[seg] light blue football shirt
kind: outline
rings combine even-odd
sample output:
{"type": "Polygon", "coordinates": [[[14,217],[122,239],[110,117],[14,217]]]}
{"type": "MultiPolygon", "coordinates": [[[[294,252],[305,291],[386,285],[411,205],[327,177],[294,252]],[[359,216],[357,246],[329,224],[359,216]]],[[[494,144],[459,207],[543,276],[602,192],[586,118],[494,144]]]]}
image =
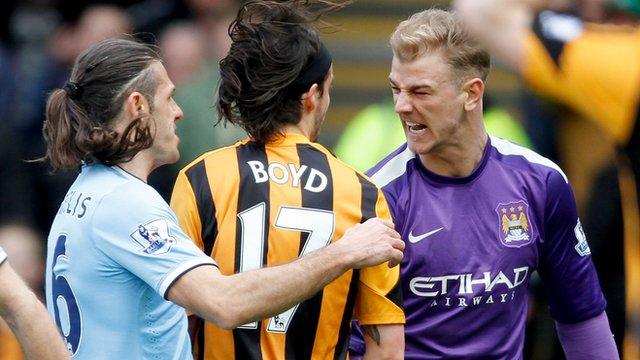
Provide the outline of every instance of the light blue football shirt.
{"type": "Polygon", "coordinates": [[[48,239],[46,288],[47,306],[75,359],[192,359],[186,314],[183,308],[164,299],[168,289],[181,275],[198,266],[215,264],[213,260],[200,251],[178,226],[178,221],[168,205],[155,190],[139,179],[117,167],[96,164],[83,166],[82,171],[69,190],[55,218],[48,239]]]}

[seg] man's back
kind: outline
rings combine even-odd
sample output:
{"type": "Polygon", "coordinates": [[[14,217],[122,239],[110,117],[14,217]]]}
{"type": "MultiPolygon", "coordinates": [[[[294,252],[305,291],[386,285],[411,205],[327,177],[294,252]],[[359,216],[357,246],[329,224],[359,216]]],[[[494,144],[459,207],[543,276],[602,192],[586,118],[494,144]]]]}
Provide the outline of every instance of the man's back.
{"type": "MultiPolygon", "coordinates": [[[[333,157],[327,150],[300,135],[287,134],[285,138],[262,146],[247,141],[203,155],[180,172],[172,199],[172,205],[183,227],[203,250],[218,262],[222,273],[229,274],[290,261],[325,246],[343,235],[347,228],[375,216],[389,218],[388,208],[381,194],[371,182],[333,157]]],[[[228,332],[207,323],[204,330],[204,351],[206,358],[217,359],[346,358],[350,321],[355,306],[357,316],[366,324],[404,323],[404,318],[398,304],[398,269],[382,266],[354,272],[350,270],[312,298],[281,314],[257,323],[248,324],[228,332]]]]}
{"type": "MultiPolygon", "coordinates": [[[[68,348],[76,358],[96,359],[107,358],[190,358],[188,336],[185,310],[165,300],[162,295],[180,273],[179,267],[185,258],[184,245],[188,251],[194,246],[178,234],[175,217],[157,193],[140,180],[118,168],[99,165],[85,166],[66,196],[54,221],[48,240],[46,291],[48,308],[65,338],[68,348]]],[[[202,256],[201,261],[211,262],[202,256]]]]}

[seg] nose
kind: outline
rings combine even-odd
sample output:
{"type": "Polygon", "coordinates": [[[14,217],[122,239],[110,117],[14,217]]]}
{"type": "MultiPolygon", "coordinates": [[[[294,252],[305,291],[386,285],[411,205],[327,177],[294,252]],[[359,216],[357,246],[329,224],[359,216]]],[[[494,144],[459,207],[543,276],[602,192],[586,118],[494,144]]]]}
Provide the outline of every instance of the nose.
{"type": "Polygon", "coordinates": [[[176,103],[175,104],[176,112],[175,117],[175,121],[178,121],[182,119],[184,115],[184,114],[180,106],[176,103]]]}
{"type": "Polygon", "coordinates": [[[401,91],[397,94],[396,94],[394,98],[395,102],[395,112],[399,114],[402,113],[406,113],[411,111],[412,107],[410,98],[405,91],[401,91]]]}

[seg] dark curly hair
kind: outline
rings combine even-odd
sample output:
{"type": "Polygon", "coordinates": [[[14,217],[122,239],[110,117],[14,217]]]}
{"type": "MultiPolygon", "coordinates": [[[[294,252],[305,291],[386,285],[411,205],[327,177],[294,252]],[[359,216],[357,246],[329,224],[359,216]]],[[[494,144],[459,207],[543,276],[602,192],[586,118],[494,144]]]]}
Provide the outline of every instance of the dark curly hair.
{"type": "Polygon", "coordinates": [[[46,118],[43,128],[43,135],[47,144],[46,155],[38,161],[48,161],[54,170],[77,168],[82,162],[89,163],[97,162],[112,165],[128,161],[140,151],[152,146],[153,140],[147,115],[133,120],[121,135],[113,129],[113,122],[119,114],[125,100],[132,92],[137,91],[144,95],[152,106],[158,83],[157,76],[150,66],[161,59],[156,47],[141,43],[131,39],[111,38],[100,42],[90,47],[78,57],[73,67],[70,79],[63,89],[54,90],[49,96],[46,107],[46,118]]]}
{"type": "MultiPolygon", "coordinates": [[[[322,45],[317,29],[312,25],[325,14],[346,6],[350,1],[339,3],[324,0],[288,1],[251,0],[245,3],[230,26],[229,31],[232,43],[229,53],[220,63],[221,80],[219,84],[217,108],[220,120],[240,126],[258,143],[265,143],[280,135],[280,130],[284,125],[298,123],[301,116],[301,101],[300,96],[308,90],[295,86],[294,82],[319,52],[322,45]]],[[[318,77],[314,82],[323,90],[322,86],[327,73],[318,77]]]]}

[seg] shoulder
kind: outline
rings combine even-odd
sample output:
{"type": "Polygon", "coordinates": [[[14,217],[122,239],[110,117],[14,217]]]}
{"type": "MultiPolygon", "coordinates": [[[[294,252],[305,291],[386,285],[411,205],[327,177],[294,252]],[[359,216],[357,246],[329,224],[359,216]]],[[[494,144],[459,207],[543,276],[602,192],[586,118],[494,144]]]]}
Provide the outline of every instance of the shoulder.
{"type": "Polygon", "coordinates": [[[408,164],[415,158],[415,154],[409,149],[406,143],[405,143],[388,155],[371,169],[367,173],[378,187],[386,189],[391,184],[407,174],[408,164]]]}
{"type": "Polygon", "coordinates": [[[320,156],[326,157],[328,162],[334,167],[356,174],[361,177],[366,177],[366,175],[351,165],[340,159],[332,152],[324,146],[318,143],[310,142],[307,147],[310,151],[315,152],[320,156]]]}
{"type": "Polygon", "coordinates": [[[198,157],[194,159],[189,163],[181,169],[180,174],[185,174],[187,175],[192,172],[197,171],[198,168],[207,166],[207,164],[214,163],[220,166],[225,166],[219,164],[231,156],[236,156],[236,152],[237,148],[247,143],[249,139],[246,139],[235,143],[232,145],[212,150],[204,153],[198,157]]]}
{"type": "Polygon", "coordinates": [[[563,182],[568,184],[568,178],[559,166],[549,159],[539,154],[534,151],[511,142],[494,136],[490,136],[490,141],[494,151],[494,158],[503,166],[527,175],[544,178],[544,179],[553,178],[562,179],[563,182]]]}
{"type": "Polygon", "coordinates": [[[168,205],[160,195],[152,187],[137,179],[132,179],[118,183],[102,196],[97,206],[93,220],[97,227],[101,224],[110,227],[114,221],[131,222],[135,222],[154,216],[165,217],[171,217],[172,213],[169,209],[168,205]]]}

